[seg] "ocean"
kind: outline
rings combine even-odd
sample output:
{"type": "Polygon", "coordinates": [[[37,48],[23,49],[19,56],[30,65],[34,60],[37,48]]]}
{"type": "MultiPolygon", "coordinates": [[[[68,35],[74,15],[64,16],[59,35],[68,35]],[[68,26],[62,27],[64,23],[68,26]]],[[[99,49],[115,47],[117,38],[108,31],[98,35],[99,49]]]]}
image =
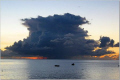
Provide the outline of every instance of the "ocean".
{"type": "Polygon", "coordinates": [[[106,80],[113,79],[119,79],[119,70],[118,63],[119,65],[119,60],[69,60],[61,59],[63,60],[51,59],[38,60],[20,59],[1,59],[0,62],[0,78],[5,80],[8,79],[15,79],[15,80],[19,79],[23,80],[34,79],[108,79],[106,80]],[[55,65],[60,65],[59,67],[55,67],[55,65]],[[71,65],[73,63],[76,65],[71,65]]]}

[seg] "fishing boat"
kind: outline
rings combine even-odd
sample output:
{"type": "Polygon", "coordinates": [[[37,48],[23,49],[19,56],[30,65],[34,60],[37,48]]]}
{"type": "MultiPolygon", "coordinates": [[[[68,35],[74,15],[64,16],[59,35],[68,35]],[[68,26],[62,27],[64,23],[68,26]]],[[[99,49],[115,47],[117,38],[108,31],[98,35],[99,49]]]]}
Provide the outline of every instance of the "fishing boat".
{"type": "Polygon", "coordinates": [[[59,67],[61,65],[55,65],[55,67],[59,67]]]}

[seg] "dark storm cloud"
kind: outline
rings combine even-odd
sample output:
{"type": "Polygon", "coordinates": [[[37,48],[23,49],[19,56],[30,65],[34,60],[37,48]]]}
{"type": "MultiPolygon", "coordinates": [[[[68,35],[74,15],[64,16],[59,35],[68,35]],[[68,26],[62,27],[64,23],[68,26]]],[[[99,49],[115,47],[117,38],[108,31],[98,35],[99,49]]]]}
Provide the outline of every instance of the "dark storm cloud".
{"type": "Polygon", "coordinates": [[[1,57],[4,57],[9,58],[13,56],[21,56],[15,52],[14,52],[10,50],[6,50],[4,51],[0,50],[1,52],[1,57]]]}
{"type": "Polygon", "coordinates": [[[106,47],[110,41],[110,38],[108,37],[104,37],[104,36],[100,38],[100,43],[101,41],[100,47],[106,47]]]}
{"type": "Polygon", "coordinates": [[[115,44],[114,47],[119,47],[119,42],[115,44]]]}
{"type": "MultiPolygon", "coordinates": [[[[94,56],[96,55],[100,56],[101,55],[113,53],[108,51],[107,52],[107,48],[102,48],[104,47],[110,42],[110,38],[106,37],[103,37],[100,39],[101,43],[100,45],[99,42],[92,39],[86,39],[85,37],[89,36],[87,35],[88,31],[85,30],[78,26],[85,24],[89,24],[89,21],[85,20],[87,19],[80,16],[76,16],[72,14],[67,13],[63,15],[58,15],[56,14],[52,16],[45,17],[39,16],[36,18],[26,19],[22,19],[23,23],[24,21],[23,25],[24,25],[28,28],[29,32],[29,37],[28,37],[22,41],[15,42],[12,46],[6,47],[6,49],[11,50],[20,54],[21,55],[37,55],[46,57],[51,58],[71,58],[75,56],[86,55],[94,56]],[[103,47],[95,52],[93,51],[96,47],[100,47],[98,46],[103,47]],[[101,52],[103,53],[100,53],[101,52]]],[[[110,44],[114,43],[112,42],[112,40],[110,44]]]]}
{"type": "Polygon", "coordinates": [[[102,49],[98,49],[93,53],[91,54],[94,56],[100,56],[106,54],[111,54],[115,53],[115,52],[108,50],[110,51],[107,51],[108,47],[103,47],[102,49]]]}
{"type": "Polygon", "coordinates": [[[114,40],[109,38],[109,37],[102,36],[104,37],[100,37],[100,43],[101,41],[100,46],[101,47],[114,47],[114,40]]]}
{"type": "MultiPolygon", "coordinates": [[[[38,18],[24,19],[21,20],[25,22],[23,24],[28,27],[29,32],[30,30],[30,34],[31,34],[36,31],[40,31],[43,32],[48,31],[54,33],[59,33],[63,34],[70,33],[82,33],[83,30],[78,30],[78,25],[82,25],[88,23],[90,23],[86,20],[87,19],[79,16],[76,16],[72,14],[67,13],[63,15],[59,15],[55,14],[54,16],[50,16],[46,17],[38,16],[38,18]]],[[[87,34],[82,34],[85,35],[87,34]]]]}
{"type": "Polygon", "coordinates": [[[112,38],[109,44],[109,46],[114,47],[114,40],[112,38]]]}

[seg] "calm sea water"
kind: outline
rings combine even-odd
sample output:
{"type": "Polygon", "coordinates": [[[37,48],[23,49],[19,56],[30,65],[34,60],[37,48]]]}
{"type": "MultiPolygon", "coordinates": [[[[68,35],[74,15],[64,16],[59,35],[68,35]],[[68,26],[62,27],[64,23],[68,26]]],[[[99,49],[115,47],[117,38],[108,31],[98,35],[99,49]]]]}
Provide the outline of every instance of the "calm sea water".
{"type": "Polygon", "coordinates": [[[118,68],[119,61],[117,60],[27,60],[9,59],[2,59],[0,63],[1,67],[0,76],[1,79],[20,79],[24,80],[31,79],[109,79],[119,79],[119,66],[118,68]],[[60,65],[60,67],[55,67],[56,64],[60,65]],[[70,64],[75,63],[75,65],[73,66],[70,64]]]}

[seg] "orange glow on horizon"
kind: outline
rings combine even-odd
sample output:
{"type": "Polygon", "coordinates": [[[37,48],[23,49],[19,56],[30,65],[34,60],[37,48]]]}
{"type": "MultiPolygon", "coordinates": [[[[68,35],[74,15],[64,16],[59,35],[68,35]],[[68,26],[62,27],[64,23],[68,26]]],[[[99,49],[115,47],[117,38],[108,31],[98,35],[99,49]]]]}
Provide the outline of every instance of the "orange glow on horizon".
{"type": "MultiPolygon", "coordinates": [[[[107,54],[100,56],[92,56],[93,58],[104,59],[105,59],[118,60],[119,58],[119,47],[112,47],[108,48],[108,50],[116,52],[112,54],[107,54]]],[[[96,50],[97,50],[97,49],[96,48],[96,50]]]]}
{"type": "Polygon", "coordinates": [[[47,57],[39,56],[35,57],[13,57],[11,58],[18,59],[47,59],[47,57]]]}
{"type": "Polygon", "coordinates": [[[107,58],[108,57],[114,60],[118,60],[119,58],[119,53],[114,53],[116,54],[108,54],[100,56],[99,58],[107,58]]]}
{"type": "Polygon", "coordinates": [[[39,57],[20,57],[23,59],[47,59],[47,57],[41,57],[43,56],[39,57]]]}

